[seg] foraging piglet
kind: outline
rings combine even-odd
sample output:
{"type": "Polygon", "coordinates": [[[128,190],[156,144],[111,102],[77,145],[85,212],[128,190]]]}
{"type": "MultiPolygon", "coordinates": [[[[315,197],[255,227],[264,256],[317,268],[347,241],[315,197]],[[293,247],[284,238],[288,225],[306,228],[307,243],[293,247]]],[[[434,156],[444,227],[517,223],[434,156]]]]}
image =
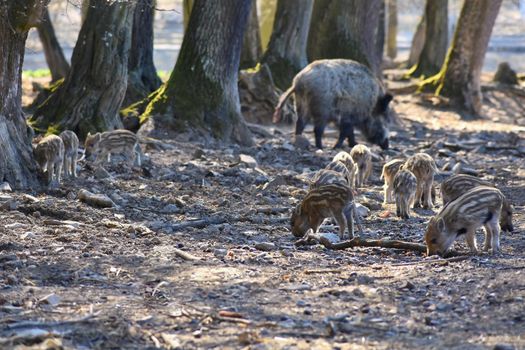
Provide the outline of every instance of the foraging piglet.
{"type": "Polygon", "coordinates": [[[424,209],[430,209],[433,207],[432,198],[432,187],[435,174],[439,172],[434,160],[431,156],[425,153],[417,153],[409,158],[401,168],[409,170],[417,177],[417,185],[416,196],[414,204],[414,207],[418,207],[422,204],[424,209]]]}
{"type": "Polygon", "coordinates": [[[343,186],[349,186],[346,176],[335,170],[325,169],[321,169],[314,176],[310,185],[310,189],[318,188],[322,186],[327,185],[335,184],[343,186]]]}
{"type": "Polygon", "coordinates": [[[77,135],[73,131],[69,130],[65,130],[58,136],[62,139],[64,146],[64,151],[63,170],[65,176],[72,176],[73,178],[77,177],[76,169],[78,153],[79,141],[77,135]]]}
{"type": "Polygon", "coordinates": [[[61,181],[61,176],[64,153],[64,145],[62,140],[59,136],[53,135],[49,135],[40,140],[33,148],[34,157],[42,173],[47,172],[47,184],[49,184],[55,179],[59,185],[61,181]]]}
{"type": "Polygon", "coordinates": [[[106,158],[109,163],[112,154],[122,154],[132,165],[136,160],[139,167],[141,164],[141,152],[137,136],[133,133],[127,130],[121,129],[116,130],[93,134],[92,136],[89,132],[85,141],[85,150],[86,158],[95,155],[95,163],[98,164],[102,163],[106,158]]]}
{"type": "Polygon", "coordinates": [[[403,164],[404,164],[405,160],[399,159],[395,159],[388,162],[383,166],[382,173],[380,179],[384,179],[384,199],[383,204],[392,203],[393,201],[392,195],[394,178],[403,164]]]}
{"type": "Polygon", "coordinates": [[[417,186],[417,180],[414,174],[408,170],[404,169],[397,172],[392,181],[392,186],[394,194],[396,206],[396,212],[397,216],[406,219],[410,219],[410,208],[413,204],[415,197],[417,186]]]}
{"type": "Polygon", "coordinates": [[[286,101],[293,92],[297,118],[295,134],[300,135],[309,121],[313,119],[316,147],[322,149],[322,137],[326,124],[331,121],[337,123],[339,127],[339,136],[335,148],[341,147],[346,138],[350,147],[355,146],[354,126],[361,130],[367,141],[378,145],[383,149],[387,149],[389,145],[388,136],[388,125],[392,120],[394,116],[389,107],[389,103],[394,97],[386,92],[382,84],[366,66],[355,61],[346,59],[325,59],[312,62],[296,75],[291,86],[280,98],[274,114],[273,121],[278,122],[281,117],[281,109],[286,101]]]}
{"type": "Polygon", "coordinates": [[[499,237],[500,233],[500,229],[498,223],[499,219],[502,214],[501,209],[503,204],[504,196],[499,190],[492,187],[480,186],[472,189],[449,203],[435,216],[429,222],[425,235],[428,255],[438,254],[444,255],[458,236],[465,234],[467,242],[472,253],[478,253],[475,235],[475,230],[483,225],[485,230],[485,239],[484,250],[492,249],[493,254],[498,252],[500,247],[499,237]]]}
{"type": "MultiPolygon", "coordinates": [[[[463,194],[475,187],[481,186],[496,187],[492,183],[485,181],[473,176],[464,174],[458,174],[450,177],[441,184],[441,192],[444,205],[454,200],[463,194]]],[[[513,231],[512,217],[514,209],[506,197],[504,197],[502,208],[502,214],[500,218],[500,226],[501,230],[511,232],[513,231]]]]}
{"type": "Polygon", "coordinates": [[[370,150],[366,145],[358,144],[353,147],[350,153],[353,160],[356,165],[356,187],[360,187],[364,185],[371,174],[372,170],[372,155],[370,150]]]}
{"type": "Polygon", "coordinates": [[[332,170],[338,173],[343,176],[346,180],[348,186],[353,187],[353,183],[354,179],[353,173],[349,171],[347,167],[342,162],[338,161],[331,161],[325,168],[325,170],[332,170]]]}
{"type": "Polygon", "coordinates": [[[356,165],[353,160],[349,153],[345,151],[339,151],[334,157],[331,164],[338,161],[344,164],[346,167],[350,175],[349,180],[349,182],[350,186],[354,187],[354,177],[356,170],[356,165]]]}
{"type": "Polygon", "coordinates": [[[303,237],[310,228],[316,233],[325,218],[332,217],[337,221],[339,228],[341,240],[348,224],[349,237],[353,238],[354,229],[353,216],[355,209],[352,192],[349,186],[334,183],[317,187],[310,190],[303,200],[294,210],[291,217],[291,228],[292,234],[296,237],[303,237]]]}

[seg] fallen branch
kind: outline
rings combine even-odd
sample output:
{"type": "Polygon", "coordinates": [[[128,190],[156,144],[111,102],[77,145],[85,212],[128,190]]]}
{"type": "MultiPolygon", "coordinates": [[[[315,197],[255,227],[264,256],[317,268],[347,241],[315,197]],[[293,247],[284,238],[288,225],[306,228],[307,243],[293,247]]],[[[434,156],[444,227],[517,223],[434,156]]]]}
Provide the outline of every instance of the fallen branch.
{"type": "Polygon", "coordinates": [[[173,251],[175,255],[187,261],[198,261],[201,259],[191,254],[176,248],[173,248],[173,251]]]}
{"type": "Polygon", "coordinates": [[[220,224],[224,223],[228,221],[228,218],[224,216],[220,216],[222,217],[214,217],[202,219],[194,220],[187,221],[172,225],[171,227],[173,231],[179,231],[186,228],[196,228],[201,229],[207,226],[214,224],[220,224]]]}
{"type": "Polygon", "coordinates": [[[81,189],[78,193],[77,197],[80,201],[84,202],[89,205],[97,207],[103,207],[101,208],[111,207],[115,206],[115,204],[108,196],[101,194],[95,194],[88,191],[84,189],[81,189]]]}
{"type": "Polygon", "coordinates": [[[450,262],[456,262],[466,260],[473,256],[471,255],[458,255],[460,256],[456,256],[449,258],[443,259],[445,258],[437,258],[425,260],[415,261],[402,263],[392,264],[388,266],[396,267],[405,266],[410,266],[423,264],[438,263],[446,264],[450,262]]]}
{"type": "Polygon", "coordinates": [[[58,327],[77,323],[81,323],[86,322],[98,316],[98,313],[93,313],[86,316],[79,318],[79,319],[50,322],[46,322],[26,321],[4,326],[4,329],[9,330],[21,329],[26,328],[41,328],[46,329],[58,327]]]}
{"type": "Polygon", "coordinates": [[[419,252],[424,254],[427,250],[427,247],[425,245],[417,243],[401,241],[397,240],[368,240],[357,237],[353,238],[353,239],[336,243],[333,243],[324,237],[319,237],[319,242],[329,249],[336,250],[340,250],[349,248],[360,247],[375,247],[390,248],[406,250],[419,252]]]}
{"type": "Polygon", "coordinates": [[[314,269],[310,270],[305,270],[304,273],[308,275],[311,274],[316,274],[335,273],[341,273],[344,271],[341,269],[314,269]]]}

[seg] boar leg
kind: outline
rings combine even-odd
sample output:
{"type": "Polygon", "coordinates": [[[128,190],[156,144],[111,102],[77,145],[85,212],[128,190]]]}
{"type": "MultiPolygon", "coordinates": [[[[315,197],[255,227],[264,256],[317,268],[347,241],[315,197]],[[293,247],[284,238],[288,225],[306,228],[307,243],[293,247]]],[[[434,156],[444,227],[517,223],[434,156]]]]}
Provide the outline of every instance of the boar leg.
{"type": "Polygon", "coordinates": [[[469,229],[469,230],[466,234],[466,240],[472,254],[477,254],[478,252],[477,244],[475,234],[475,229],[469,229]]]}
{"type": "Polygon", "coordinates": [[[491,223],[492,227],[492,253],[495,254],[499,252],[500,250],[500,229],[498,221],[491,223]]]}
{"type": "Polygon", "coordinates": [[[485,233],[485,239],[483,251],[489,251],[489,249],[493,247],[493,234],[490,221],[484,225],[485,233]]]}
{"type": "Polygon", "coordinates": [[[423,195],[424,197],[423,201],[423,205],[425,209],[431,209],[433,206],[431,194],[432,190],[432,183],[431,181],[427,181],[424,186],[424,191],[423,195]]]}
{"type": "MultiPolygon", "coordinates": [[[[334,147],[334,149],[343,147],[343,143],[346,138],[352,138],[354,141],[355,137],[354,136],[353,125],[347,121],[345,121],[345,117],[344,119],[343,117],[339,125],[339,135],[338,140],[334,147]]],[[[349,143],[350,146],[353,147],[353,145],[350,145],[350,141],[349,143]]],[[[355,146],[355,141],[354,144],[355,146]]]]}
{"type": "Polygon", "coordinates": [[[317,125],[314,127],[314,131],[316,148],[321,149],[323,148],[322,143],[322,138],[324,131],[325,125],[317,125]]]}
{"type": "Polygon", "coordinates": [[[339,227],[339,231],[340,231],[339,235],[341,240],[343,240],[345,231],[346,231],[347,221],[345,217],[342,212],[334,211],[332,213],[339,227]]]}
{"type": "Polygon", "coordinates": [[[298,115],[298,120],[297,118],[296,124],[295,135],[301,135],[304,130],[304,129],[306,125],[302,116],[300,115],[298,115]]]}

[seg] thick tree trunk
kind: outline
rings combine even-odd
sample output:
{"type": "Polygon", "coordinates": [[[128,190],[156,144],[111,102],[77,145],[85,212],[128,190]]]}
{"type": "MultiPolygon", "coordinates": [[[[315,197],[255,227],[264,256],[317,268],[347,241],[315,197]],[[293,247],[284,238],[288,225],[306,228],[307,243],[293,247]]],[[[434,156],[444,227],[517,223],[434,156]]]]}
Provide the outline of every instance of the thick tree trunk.
{"type": "Polygon", "coordinates": [[[261,41],[263,52],[266,50],[272,33],[274,25],[273,26],[277,5],[277,0],[259,0],[260,6],[260,23],[261,41]]]}
{"type": "Polygon", "coordinates": [[[52,82],[55,82],[65,77],[69,70],[69,65],[65,57],[57,39],[55,33],[47,7],[43,12],[43,17],[37,28],[38,34],[42,43],[45,55],[46,61],[51,72],[52,82]]]}
{"type": "Polygon", "coordinates": [[[428,76],[433,75],[439,72],[444,61],[446,54],[448,43],[448,0],[427,0],[425,10],[425,16],[427,19],[424,45],[417,64],[413,69],[411,75],[416,76],[428,76]]]}
{"type": "Polygon", "coordinates": [[[388,25],[387,36],[387,56],[392,59],[395,59],[397,55],[397,29],[398,25],[397,14],[397,0],[387,0],[388,25]]]}
{"type": "Polygon", "coordinates": [[[275,85],[281,89],[285,90],[290,86],[293,78],[300,70],[306,66],[308,62],[306,54],[306,49],[310,20],[312,12],[313,0],[278,0],[273,31],[268,47],[262,59],[262,63],[266,63],[270,68],[275,85]]]}
{"type": "Polygon", "coordinates": [[[241,114],[237,84],[241,45],[250,10],[252,0],[195,0],[187,29],[175,67],[168,81],[159,89],[156,97],[148,106],[142,120],[153,117],[154,128],[161,129],[169,125],[178,130],[189,127],[205,131],[223,140],[234,140],[243,144],[253,144],[252,137],[241,114]]]}
{"type": "Polygon", "coordinates": [[[425,43],[426,25],[427,22],[425,14],[423,14],[419,21],[412,39],[411,47],[408,60],[408,67],[411,67],[417,64],[425,43]]]}
{"type": "Polygon", "coordinates": [[[154,9],[155,0],[138,0],[136,6],[133,18],[133,24],[131,46],[129,55],[127,91],[122,105],[127,106],[135,102],[143,99],[152,92],[159,88],[162,82],[158,76],[153,61],[153,31],[154,9]]]}
{"type": "Polygon", "coordinates": [[[379,60],[379,68],[381,69],[383,59],[383,55],[385,50],[386,28],[386,5],[385,0],[380,0],[379,16],[378,25],[376,31],[375,38],[376,56],[379,60]]]}
{"type": "Polygon", "coordinates": [[[12,188],[20,189],[25,188],[34,188],[38,185],[36,175],[36,165],[33,159],[31,140],[32,134],[29,130],[21,106],[22,89],[21,84],[21,77],[25,45],[28,30],[33,26],[37,25],[43,10],[49,1],[33,0],[5,0],[0,3],[0,52],[0,182],[7,181],[12,188]]]}
{"type": "Polygon", "coordinates": [[[384,3],[380,0],[315,0],[313,10],[308,41],[307,53],[310,61],[326,58],[342,58],[353,59],[366,65],[378,75],[382,58],[377,52],[377,37],[381,8],[384,3]]]}
{"type": "Polygon", "coordinates": [[[464,2],[451,46],[440,73],[424,81],[422,87],[432,85],[437,86],[436,93],[450,98],[452,103],[456,104],[470,116],[477,116],[481,113],[482,101],[480,82],[480,77],[484,59],[494,24],[501,5],[502,0],[470,0],[464,2]]]}
{"type": "Polygon", "coordinates": [[[64,81],[38,109],[33,116],[32,121],[37,129],[55,133],[66,129],[73,130],[82,138],[89,132],[109,130],[123,127],[118,115],[127,87],[128,63],[128,55],[130,49],[134,2],[108,2],[104,0],[90,0],[90,5],[73,53],[71,69],[64,81]]]}
{"type": "Polygon", "coordinates": [[[245,69],[255,67],[260,58],[262,54],[262,49],[260,36],[259,21],[257,11],[257,7],[254,0],[251,10],[246,30],[245,30],[241,52],[240,65],[240,69],[245,69]]]}
{"type": "Polygon", "coordinates": [[[195,0],[183,0],[183,19],[184,31],[186,32],[190,17],[194,1],[195,0]]]}

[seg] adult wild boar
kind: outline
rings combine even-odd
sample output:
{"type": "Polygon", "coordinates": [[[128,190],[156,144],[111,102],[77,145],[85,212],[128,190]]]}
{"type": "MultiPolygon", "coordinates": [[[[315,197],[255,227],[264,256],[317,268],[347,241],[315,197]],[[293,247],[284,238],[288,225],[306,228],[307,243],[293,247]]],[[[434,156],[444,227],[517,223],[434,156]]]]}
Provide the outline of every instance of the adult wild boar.
{"type": "Polygon", "coordinates": [[[378,145],[383,149],[387,149],[389,145],[388,136],[388,126],[391,116],[389,104],[393,97],[384,91],[383,85],[366,66],[352,60],[342,59],[326,59],[312,62],[296,75],[291,86],[280,98],[273,117],[273,122],[278,122],[281,117],[281,109],[284,103],[293,92],[295,96],[295,107],[298,118],[296,124],[295,134],[300,135],[309,121],[313,119],[316,147],[322,149],[322,137],[326,124],[330,121],[337,122],[340,131],[338,140],[334,148],[340,148],[347,137],[350,147],[355,146],[354,127],[360,129],[368,141],[378,145]]]}

